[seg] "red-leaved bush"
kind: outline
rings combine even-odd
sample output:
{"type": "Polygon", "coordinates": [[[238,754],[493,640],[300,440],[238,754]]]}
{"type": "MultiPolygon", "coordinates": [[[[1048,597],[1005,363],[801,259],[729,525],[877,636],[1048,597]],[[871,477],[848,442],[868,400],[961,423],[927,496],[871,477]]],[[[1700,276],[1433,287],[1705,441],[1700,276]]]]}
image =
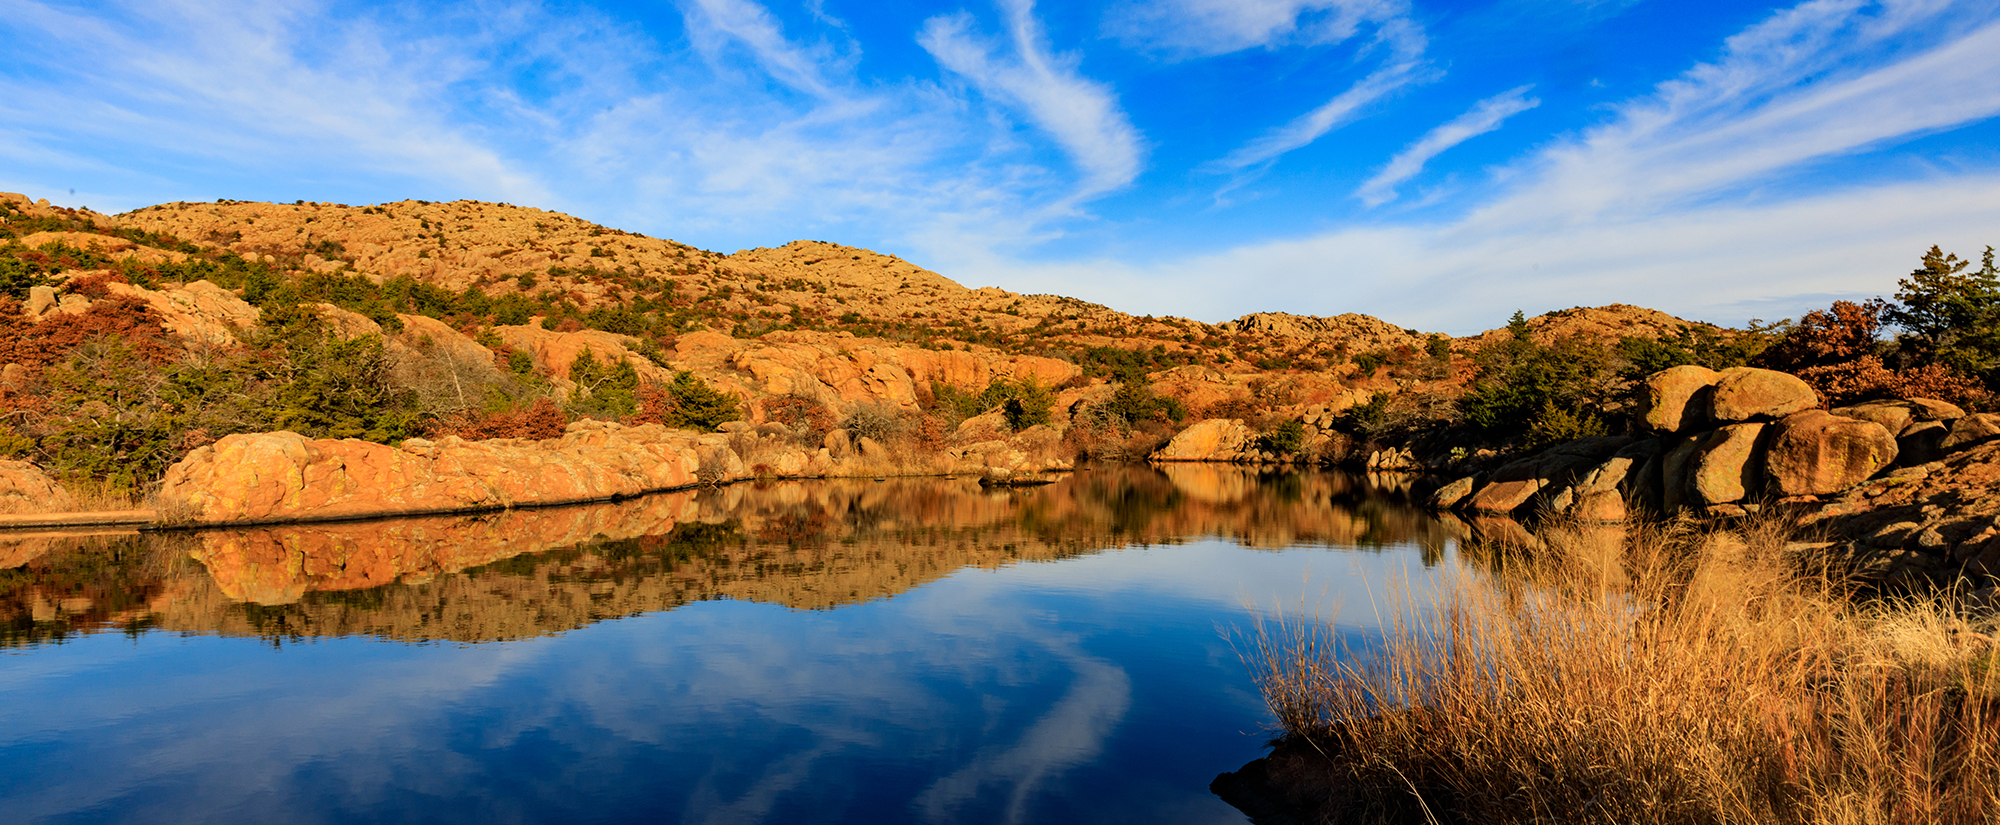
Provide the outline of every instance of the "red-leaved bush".
{"type": "Polygon", "coordinates": [[[146,360],[159,364],[171,363],[180,354],[157,313],[142,300],[128,296],[93,301],[86,311],[77,314],[45,313],[38,323],[22,315],[20,304],[10,299],[0,298],[0,364],[17,363],[34,370],[39,370],[61,360],[86,341],[106,336],[121,338],[146,360]]]}
{"type": "Polygon", "coordinates": [[[540,398],[523,410],[481,413],[466,411],[439,422],[432,430],[435,436],[455,436],[472,441],[501,438],[547,439],[561,436],[568,421],[566,413],[550,399],[540,398]]]}
{"type": "Polygon", "coordinates": [[[1978,380],[1936,363],[1898,369],[1890,369],[1878,352],[1886,302],[1876,299],[1861,303],[1837,300],[1829,309],[1807,312],[1792,331],[1758,357],[1757,365],[1795,374],[1813,386],[1831,406],[1878,398],[1932,398],[1978,407],[1991,399],[1978,380]]]}

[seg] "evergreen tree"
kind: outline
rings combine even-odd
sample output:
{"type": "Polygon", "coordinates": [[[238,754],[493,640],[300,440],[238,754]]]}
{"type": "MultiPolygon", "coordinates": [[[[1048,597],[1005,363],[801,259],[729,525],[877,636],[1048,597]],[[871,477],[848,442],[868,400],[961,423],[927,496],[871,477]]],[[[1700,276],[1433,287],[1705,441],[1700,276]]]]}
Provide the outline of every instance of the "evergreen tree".
{"type": "Polygon", "coordinates": [[[1900,281],[1895,303],[1888,305],[1883,320],[1905,331],[1899,338],[1909,358],[1920,364],[1937,363],[1991,381],[2000,364],[2000,272],[1996,272],[1993,247],[1986,247],[1980,270],[1966,272],[1971,263],[1934,246],[1922,256],[1922,266],[1900,281]]]}

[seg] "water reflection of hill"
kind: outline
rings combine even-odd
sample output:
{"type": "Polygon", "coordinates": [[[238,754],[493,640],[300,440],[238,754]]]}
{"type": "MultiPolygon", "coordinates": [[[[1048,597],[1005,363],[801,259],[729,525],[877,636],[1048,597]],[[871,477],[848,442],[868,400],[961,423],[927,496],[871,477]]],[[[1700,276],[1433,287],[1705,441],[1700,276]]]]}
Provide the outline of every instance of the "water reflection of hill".
{"type": "Polygon", "coordinates": [[[1255,547],[1419,544],[1435,554],[1446,540],[1444,529],[1379,480],[1323,473],[1259,475],[1239,468],[1183,465],[1163,468],[1123,467],[1084,471],[1045,487],[991,491],[966,480],[814,481],[690,491],[602,505],[502,512],[476,517],[308,525],[119,537],[0,537],[0,633],[8,645],[56,640],[73,633],[148,628],[284,639],[361,634],[408,640],[487,641],[561,632],[607,618],[667,609],[698,599],[735,598],[815,609],[887,597],[967,567],[1064,558],[1137,543],[1165,543],[1206,536],[1227,537],[1255,547]]]}

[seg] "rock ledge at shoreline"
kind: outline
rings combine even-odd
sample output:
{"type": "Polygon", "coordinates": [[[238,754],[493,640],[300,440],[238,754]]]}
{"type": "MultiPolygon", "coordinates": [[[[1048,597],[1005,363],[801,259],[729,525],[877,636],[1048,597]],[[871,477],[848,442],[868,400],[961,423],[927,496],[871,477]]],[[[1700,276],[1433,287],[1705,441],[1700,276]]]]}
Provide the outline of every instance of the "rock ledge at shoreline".
{"type": "Polygon", "coordinates": [[[1053,435],[1028,431],[1003,441],[969,445],[940,454],[933,463],[919,467],[862,449],[846,450],[844,434],[830,447],[808,450],[776,436],[746,429],[731,433],[702,434],[654,425],[629,426],[585,419],[571,424],[562,437],[538,441],[523,439],[408,439],[396,447],[358,440],[310,439],[292,432],[233,435],[195,451],[168,471],[154,500],[163,525],[241,524],[341,520],[533,507],[621,499],[656,492],[763,477],[788,478],[898,474],[971,474],[1003,480],[1069,468],[1069,462],[1050,458],[1053,435]]]}

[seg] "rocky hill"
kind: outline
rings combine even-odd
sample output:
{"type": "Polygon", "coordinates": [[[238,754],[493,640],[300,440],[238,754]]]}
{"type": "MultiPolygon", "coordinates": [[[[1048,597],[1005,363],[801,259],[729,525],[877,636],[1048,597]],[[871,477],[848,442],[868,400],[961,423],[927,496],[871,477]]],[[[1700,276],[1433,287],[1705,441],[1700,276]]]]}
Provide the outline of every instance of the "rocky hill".
{"type": "MultiPolygon", "coordinates": [[[[744,338],[772,331],[839,331],[932,347],[989,348],[1009,353],[1074,356],[1095,347],[1148,353],[1147,368],[1198,363],[1221,367],[1225,373],[1313,371],[1364,381],[1351,361],[1357,356],[1423,350],[1435,336],[1356,313],[1325,317],[1260,312],[1219,325],[1172,317],[1135,316],[1065,296],[1017,294],[994,288],[971,289],[896,257],[818,240],[724,254],[594,224],[560,213],[509,204],[406,201],[369,206],[235,202],[161,204],[114,216],[31,203],[24,195],[0,194],[1,199],[28,216],[75,223],[76,230],[26,234],[14,242],[31,250],[52,242],[146,263],[182,261],[189,246],[230,252],[289,273],[354,273],[378,283],[402,277],[457,293],[472,289],[498,300],[516,294],[579,310],[627,307],[676,316],[681,331],[707,329],[744,338]]],[[[1616,305],[1599,309],[1566,310],[1531,319],[1539,334],[1656,335],[1691,323],[1643,308],[1616,305]]],[[[1474,351],[1504,329],[1450,341],[1458,352],[1474,351]]]]}
{"type": "MultiPolygon", "coordinates": [[[[903,417],[882,432],[923,433],[927,448],[989,442],[1021,422],[997,422],[1002,403],[1027,393],[1034,423],[1047,422],[1077,454],[1130,457],[1147,455],[1181,427],[1203,418],[1245,419],[1253,434],[1286,418],[1306,423],[1306,450],[1319,459],[1340,454],[1339,415],[1377,398],[1408,396],[1433,406],[1464,391],[1477,351],[1515,336],[1507,330],[1454,339],[1355,314],[1323,317],[1261,312],[1218,325],[1174,317],[1136,316],[1073,298],[970,288],[893,256],[816,240],[724,254],[590,223],[559,213],[507,204],[409,201],[363,206],[316,203],[170,203],[111,216],[0,193],[0,410],[16,413],[0,435],[0,455],[34,458],[71,477],[147,467],[122,483],[151,482],[176,457],[230,433],[280,429],[382,440],[438,435],[554,437],[560,430],[522,430],[530,404],[553,400],[565,418],[647,419],[639,395],[687,375],[742,402],[739,414],[754,425],[775,421],[792,428],[809,451],[832,425],[879,406],[903,417]],[[166,384],[120,398],[98,398],[108,372],[53,385],[84,345],[107,335],[123,341],[166,384]],[[103,435],[90,404],[105,404],[146,438],[144,456],[99,467],[57,452],[103,435]],[[345,345],[311,344],[298,333],[297,306],[314,315],[345,345]],[[374,410],[321,412],[357,394],[376,398],[374,410]],[[307,387],[329,370],[351,382],[340,387],[307,387]],[[301,367],[336,355],[347,363],[301,367]]],[[[1535,337],[1653,338],[1705,328],[1636,306],[1554,312],[1527,321],[1535,337]]],[[[99,358],[90,370],[125,369],[99,358]]]]}

